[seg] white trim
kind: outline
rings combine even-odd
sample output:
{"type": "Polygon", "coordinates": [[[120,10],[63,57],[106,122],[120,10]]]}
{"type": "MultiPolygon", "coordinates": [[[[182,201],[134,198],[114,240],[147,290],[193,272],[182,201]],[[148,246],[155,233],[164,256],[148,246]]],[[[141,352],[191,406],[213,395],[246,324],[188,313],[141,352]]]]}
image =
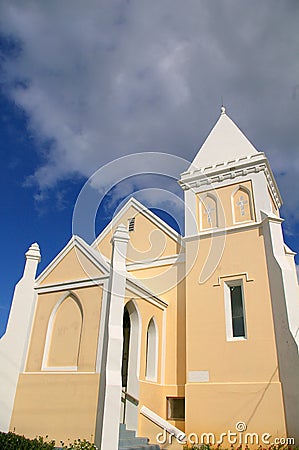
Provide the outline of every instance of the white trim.
{"type": "Polygon", "coordinates": [[[250,221],[250,222],[239,223],[233,226],[221,228],[208,229],[210,230],[200,232],[200,234],[184,237],[184,241],[186,242],[207,237],[211,235],[226,234],[236,232],[243,231],[243,228],[246,231],[252,229],[261,227],[263,223],[263,221],[259,222],[250,221]]]}
{"type": "Polygon", "coordinates": [[[89,372],[83,371],[71,371],[67,370],[66,372],[61,371],[60,368],[57,368],[57,371],[52,370],[34,371],[27,371],[22,373],[25,375],[39,375],[44,376],[45,374],[50,375],[55,375],[59,374],[60,375],[64,373],[72,375],[94,375],[98,374],[94,371],[89,372]]]}
{"type": "Polygon", "coordinates": [[[78,366],[66,366],[56,367],[53,366],[49,367],[42,367],[42,371],[51,372],[55,371],[56,372],[63,372],[76,371],[78,370],[78,366]]]}
{"type": "Polygon", "coordinates": [[[226,334],[226,341],[242,341],[247,340],[246,314],[245,305],[245,301],[243,283],[243,278],[240,279],[228,280],[224,282],[224,304],[225,312],[226,334]],[[242,300],[243,318],[244,326],[244,330],[245,336],[233,336],[232,314],[231,303],[231,298],[230,287],[234,286],[241,286],[242,300]]]}
{"type": "Polygon", "coordinates": [[[133,293],[134,294],[136,294],[145,300],[146,300],[158,308],[163,310],[168,307],[168,303],[163,299],[163,300],[155,295],[155,294],[146,288],[140,285],[134,280],[127,278],[127,287],[126,285],[127,290],[133,293]]]}
{"type": "Polygon", "coordinates": [[[234,160],[219,163],[212,166],[205,167],[197,170],[189,171],[182,173],[179,182],[183,190],[193,189],[195,193],[199,192],[202,187],[212,184],[221,183],[226,180],[231,180],[241,176],[244,177],[253,173],[264,171],[268,186],[275,200],[278,210],[282,205],[282,199],[272,171],[268,161],[264,153],[259,151],[258,153],[234,160]]]}
{"type": "Polygon", "coordinates": [[[100,286],[104,284],[109,277],[109,274],[104,276],[91,279],[71,281],[61,282],[53,284],[49,284],[40,286],[35,286],[36,292],[40,294],[45,293],[55,292],[65,290],[71,290],[80,288],[100,286]]]}
{"type": "Polygon", "coordinates": [[[96,368],[96,373],[100,373],[101,368],[101,364],[103,353],[104,337],[105,327],[105,323],[107,312],[108,290],[109,284],[109,280],[107,279],[103,286],[102,298],[101,307],[100,318],[99,331],[97,347],[96,368]]]}
{"type": "Polygon", "coordinates": [[[161,355],[161,384],[165,384],[165,376],[166,356],[166,342],[167,322],[167,311],[165,308],[163,311],[162,328],[162,332],[161,355]]]}
{"type": "Polygon", "coordinates": [[[109,265],[105,259],[102,256],[100,252],[97,252],[92,248],[82,239],[75,234],[61,251],[51,262],[38,277],[36,280],[36,285],[38,285],[45,279],[70,251],[74,248],[78,248],[87,258],[91,262],[101,271],[105,273],[109,273],[109,265]]]}
{"type": "Polygon", "coordinates": [[[182,244],[182,237],[171,227],[165,222],[138,201],[132,196],[127,202],[113,218],[96,239],[91,245],[92,248],[96,249],[100,243],[104,238],[112,229],[126,212],[127,212],[131,206],[148,219],[158,227],[162,229],[170,238],[181,244],[182,244]]]}
{"type": "Polygon", "coordinates": [[[145,269],[155,267],[165,266],[169,265],[173,265],[177,263],[183,263],[185,260],[185,255],[182,253],[178,253],[180,254],[164,257],[160,259],[146,260],[130,263],[127,264],[127,270],[132,270],[145,269]]]}
{"type": "MultiPolygon", "coordinates": [[[[56,303],[52,311],[49,319],[48,324],[45,343],[41,371],[52,371],[50,370],[58,371],[65,371],[63,370],[70,371],[77,370],[77,366],[65,366],[60,368],[53,366],[48,366],[48,361],[52,332],[54,323],[54,319],[58,310],[61,305],[67,298],[71,297],[75,301],[79,308],[81,316],[82,322],[83,325],[83,312],[81,303],[78,297],[71,291],[67,291],[56,303]]],[[[79,345],[79,352],[80,350],[81,340],[82,326],[81,324],[80,338],[79,345]]],[[[79,353],[78,356],[79,358],[79,353]]]]}
{"type": "MultiPolygon", "coordinates": [[[[213,287],[217,287],[221,286],[221,280],[223,280],[229,278],[233,278],[235,279],[239,277],[245,277],[246,282],[251,282],[255,280],[253,278],[249,278],[248,272],[240,272],[238,273],[230,274],[228,275],[218,276],[218,281],[217,283],[213,285],[213,287]]],[[[229,279],[228,281],[230,281],[229,279]]]]}

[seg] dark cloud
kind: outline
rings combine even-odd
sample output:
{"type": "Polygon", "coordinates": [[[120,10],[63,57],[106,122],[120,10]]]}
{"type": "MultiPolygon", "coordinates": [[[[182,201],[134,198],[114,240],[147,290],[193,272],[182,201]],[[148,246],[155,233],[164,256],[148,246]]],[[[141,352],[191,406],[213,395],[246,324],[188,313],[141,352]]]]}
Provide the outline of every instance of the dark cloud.
{"type": "Polygon", "coordinates": [[[298,2],[288,0],[281,2],[270,0],[235,1],[185,0],[92,1],[52,2],[2,0],[0,7],[0,22],[2,33],[16,39],[21,51],[4,61],[5,87],[7,94],[28,114],[30,126],[41,149],[46,141],[48,150],[45,165],[37,168],[32,177],[41,190],[53,186],[57,180],[79,174],[88,177],[95,169],[113,159],[132,152],[149,151],[166,151],[191,160],[219,114],[222,97],[230,115],[259,150],[266,152],[289,204],[299,210],[299,181],[298,121],[299,117],[298,2]],[[289,174],[292,185],[284,181],[289,174]]]}

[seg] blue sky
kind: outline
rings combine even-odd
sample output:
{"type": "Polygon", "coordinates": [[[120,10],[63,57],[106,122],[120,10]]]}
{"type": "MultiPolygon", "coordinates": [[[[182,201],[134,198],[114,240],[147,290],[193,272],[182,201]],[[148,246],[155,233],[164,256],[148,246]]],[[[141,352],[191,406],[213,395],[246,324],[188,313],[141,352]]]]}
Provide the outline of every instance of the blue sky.
{"type": "MultiPolygon", "coordinates": [[[[284,226],[286,242],[295,251],[299,252],[299,120],[299,37],[298,33],[299,5],[296,0],[281,2],[271,0],[233,1],[187,0],[89,1],[88,5],[82,0],[41,2],[37,0],[0,0],[0,95],[1,215],[0,334],[4,332],[14,285],[22,275],[25,253],[31,243],[38,241],[42,254],[41,271],[71,237],[73,211],[78,195],[87,179],[99,168],[118,158],[137,152],[165,152],[191,161],[219,115],[222,98],[230,116],[259,150],[268,156],[285,203],[281,212],[286,221],[284,226]]],[[[127,179],[111,190],[97,215],[96,226],[97,232],[109,221],[118,202],[136,190],[147,189],[146,194],[140,197],[151,206],[162,209],[168,204],[175,218],[182,210],[166,198],[172,192],[179,198],[181,194],[174,180],[162,180],[157,177],[146,175],[127,179]],[[161,198],[153,188],[159,186],[165,194],[161,198]]],[[[136,163],[136,175],[145,169],[136,163]]]]}

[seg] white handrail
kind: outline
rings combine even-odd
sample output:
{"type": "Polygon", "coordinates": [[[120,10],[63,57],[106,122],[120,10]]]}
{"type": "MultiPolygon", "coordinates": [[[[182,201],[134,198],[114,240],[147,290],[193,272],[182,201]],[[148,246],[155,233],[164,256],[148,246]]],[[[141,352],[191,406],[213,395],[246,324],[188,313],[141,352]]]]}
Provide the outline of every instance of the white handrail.
{"type": "Polygon", "coordinates": [[[186,440],[186,434],[181,430],[177,428],[155,413],[143,405],[141,409],[140,408],[140,413],[146,417],[160,427],[165,430],[170,434],[174,436],[177,440],[182,442],[186,440]]]}

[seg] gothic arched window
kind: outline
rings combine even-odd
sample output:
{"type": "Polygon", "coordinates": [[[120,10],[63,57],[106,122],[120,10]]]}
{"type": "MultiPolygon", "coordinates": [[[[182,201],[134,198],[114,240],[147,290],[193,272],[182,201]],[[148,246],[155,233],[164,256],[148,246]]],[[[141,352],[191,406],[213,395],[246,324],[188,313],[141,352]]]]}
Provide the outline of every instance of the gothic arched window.
{"type": "Polygon", "coordinates": [[[204,229],[214,228],[218,226],[218,217],[217,202],[215,198],[212,194],[208,194],[205,196],[206,197],[201,199],[201,228],[204,229]]]}
{"type": "Polygon", "coordinates": [[[158,333],[156,323],[154,318],[151,318],[147,330],[146,356],[146,378],[153,381],[157,381],[157,376],[158,354],[158,333]]]}
{"type": "Polygon", "coordinates": [[[78,299],[74,295],[70,294],[58,302],[52,312],[49,322],[46,340],[43,365],[44,369],[72,370],[76,370],[78,365],[83,319],[82,307],[78,299]]]}
{"type": "Polygon", "coordinates": [[[251,195],[249,190],[243,186],[240,186],[233,195],[233,212],[234,222],[243,222],[253,220],[252,206],[251,199],[251,195]]]}

